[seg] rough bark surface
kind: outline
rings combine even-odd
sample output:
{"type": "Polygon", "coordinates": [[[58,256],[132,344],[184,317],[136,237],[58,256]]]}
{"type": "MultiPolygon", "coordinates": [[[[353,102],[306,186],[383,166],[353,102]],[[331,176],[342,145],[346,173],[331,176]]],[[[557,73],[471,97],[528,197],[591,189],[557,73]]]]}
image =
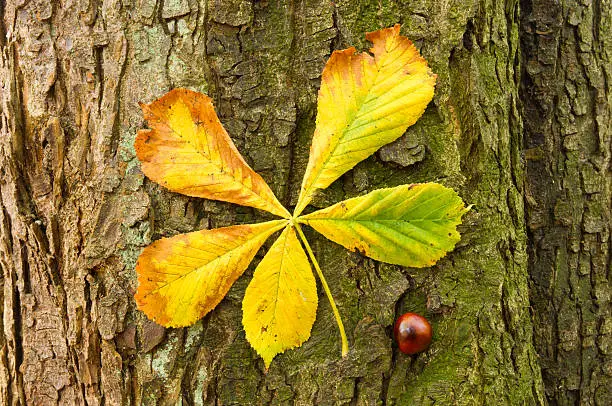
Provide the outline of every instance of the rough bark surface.
{"type": "Polygon", "coordinates": [[[2,321],[0,340],[0,405],[81,405],[420,404],[545,404],[547,395],[552,404],[610,404],[609,295],[610,3],[605,0],[578,3],[567,0],[540,10],[518,1],[290,0],[0,0],[0,250],[2,321]],[[214,311],[190,328],[164,329],[150,321],[134,307],[135,263],[142,248],[161,236],[265,219],[260,211],[173,194],[144,178],[132,146],[137,131],[144,125],[137,101],[149,102],[174,87],[186,87],[209,94],[239,150],[287,206],[295,204],[313,130],[320,73],[333,48],[365,47],[364,33],[400,22],[438,75],[436,95],[423,117],[402,137],[337,181],[312,204],[319,207],[384,186],[434,180],[455,188],[474,209],[466,216],[461,245],[432,269],[418,270],[382,264],[349,252],[317,236],[309,234],[343,317],[352,350],[346,359],[340,358],[340,342],[332,314],[323,292],[312,336],[302,347],[277,357],[268,373],[246,341],[241,326],[241,299],[252,272],[248,270],[214,311]],[[399,353],[390,336],[395,316],[415,310],[432,320],[435,340],[427,353],[411,357],[399,353]],[[552,33],[541,33],[539,12],[551,19],[552,33]],[[552,62],[536,56],[551,51],[552,62]],[[538,244],[528,246],[528,233],[538,244]]]}
{"type": "Polygon", "coordinates": [[[534,314],[535,342],[540,358],[547,397],[553,405],[612,405],[612,315],[610,303],[610,232],[612,205],[610,164],[612,121],[612,2],[604,1],[522,1],[523,62],[524,72],[522,90],[525,118],[526,200],[528,229],[530,238],[529,255],[531,298],[534,314]]]}

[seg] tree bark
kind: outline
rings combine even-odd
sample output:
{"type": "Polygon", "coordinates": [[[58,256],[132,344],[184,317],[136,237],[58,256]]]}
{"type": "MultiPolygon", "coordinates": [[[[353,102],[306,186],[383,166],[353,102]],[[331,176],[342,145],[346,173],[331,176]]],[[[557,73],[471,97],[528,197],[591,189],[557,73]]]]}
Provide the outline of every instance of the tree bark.
{"type": "Polygon", "coordinates": [[[535,344],[539,354],[547,398],[555,405],[603,405],[612,403],[612,325],[610,301],[610,232],[612,205],[610,162],[612,123],[612,96],[610,80],[612,73],[612,11],[611,2],[549,1],[526,1],[522,4],[523,60],[524,73],[522,87],[525,126],[526,190],[527,223],[529,232],[529,258],[531,301],[534,310],[535,344]]]}
{"type": "Polygon", "coordinates": [[[0,0],[0,247],[2,330],[0,337],[0,405],[155,405],[346,404],[350,405],[503,404],[612,404],[610,346],[610,176],[612,8],[607,0],[507,1],[301,0],[0,0]],[[473,209],[464,219],[460,246],[432,268],[420,270],[388,265],[364,258],[313,234],[309,235],[343,317],[351,348],[348,358],[341,359],[339,334],[329,305],[320,289],[319,308],[310,341],[275,358],[269,372],[246,341],[241,325],[241,300],[257,260],[213,312],[189,328],[163,329],[137,310],[133,297],[137,285],[134,265],[142,248],[161,236],[266,219],[253,209],[175,194],[144,178],[132,147],[137,131],[145,126],[137,102],[151,102],[173,87],[187,87],[212,96],[219,116],[242,154],[287,206],[295,205],[314,127],[321,70],[333,49],[367,46],[363,33],[401,22],[402,32],[415,42],[438,77],[435,97],[422,118],[401,138],[354,168],[312,203],[317,208],[382,187],[434,180],[455,188],[473,209]],[[435,330],[431,349],[415,357],[401,354],[391,340],[393,319],[407,310],[428,316],[435,330]]]}

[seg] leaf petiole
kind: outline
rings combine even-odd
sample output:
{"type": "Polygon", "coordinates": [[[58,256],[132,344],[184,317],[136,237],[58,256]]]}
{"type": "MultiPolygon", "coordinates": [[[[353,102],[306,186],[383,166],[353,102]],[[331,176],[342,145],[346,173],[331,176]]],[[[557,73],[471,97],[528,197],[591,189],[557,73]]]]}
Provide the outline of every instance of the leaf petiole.
{"type": "Polygon", "coordinates": [[[315,268],[320,279],[321,283],[331,305],[333,313],[336,319],[340,332],[342,344],[342,357],[345,358],[348,354],[348,343],[343,323],[332,295],[328,285],[320,267],[309,244],[298,223],[294,221],[294,225],[298,233],[315,268]]]}

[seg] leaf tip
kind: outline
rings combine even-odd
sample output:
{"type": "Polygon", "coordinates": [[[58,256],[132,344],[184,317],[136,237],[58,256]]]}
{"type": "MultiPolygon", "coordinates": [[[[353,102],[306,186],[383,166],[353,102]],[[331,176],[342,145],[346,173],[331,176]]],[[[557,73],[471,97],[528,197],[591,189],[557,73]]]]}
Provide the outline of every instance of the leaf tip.
{"type": "Polygon", "coordinates": [[[264,373],[267,374],[271,365],[271,363],[274,357],[269,357],[271,358],[266,357],[262,359],[264,360],[264,362],[265,370],[264,368],[264,373]]]}
{"type": "MultiPolygon", "coordinates": [[[[376,31],[368,32],[366,34],[366,40],[370,41],[374,46],[371,50],[374,54],[376,53],[375,48],[377,48],[377,44],[385,45],[384,44],[388,38],[394,40],[402,36],[400,34],[401,24],[395,24],[393,27],[383,28],[376,31]]],[[[403,38],[408,41],[408,45],[412,45],[412,42],[408,38],[402,37],[403,38]]]]}
{"type": "Polygon", "coordinates": [[[351,55],[355,53],[356,52],[356,48],[353,46],[350,47],[345,49],[335,50],[332,53],[332,54],[330,58],[331,61],[332,57],[338,57],[344,55],[351,55]]]}

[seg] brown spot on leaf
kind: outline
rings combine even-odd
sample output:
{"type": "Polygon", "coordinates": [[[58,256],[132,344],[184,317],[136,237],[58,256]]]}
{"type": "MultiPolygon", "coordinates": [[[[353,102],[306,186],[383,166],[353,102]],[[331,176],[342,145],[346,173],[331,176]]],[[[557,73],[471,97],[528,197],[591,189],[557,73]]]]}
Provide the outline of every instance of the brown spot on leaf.
{"type": "Polygon", "coordinates": [[[364,256],[368,256],[369,248],[365,243],[361,241],[357,241],[356,243],[355,241],[355,245],[352,250],[355,252],[360,254],[364,256]]]}

